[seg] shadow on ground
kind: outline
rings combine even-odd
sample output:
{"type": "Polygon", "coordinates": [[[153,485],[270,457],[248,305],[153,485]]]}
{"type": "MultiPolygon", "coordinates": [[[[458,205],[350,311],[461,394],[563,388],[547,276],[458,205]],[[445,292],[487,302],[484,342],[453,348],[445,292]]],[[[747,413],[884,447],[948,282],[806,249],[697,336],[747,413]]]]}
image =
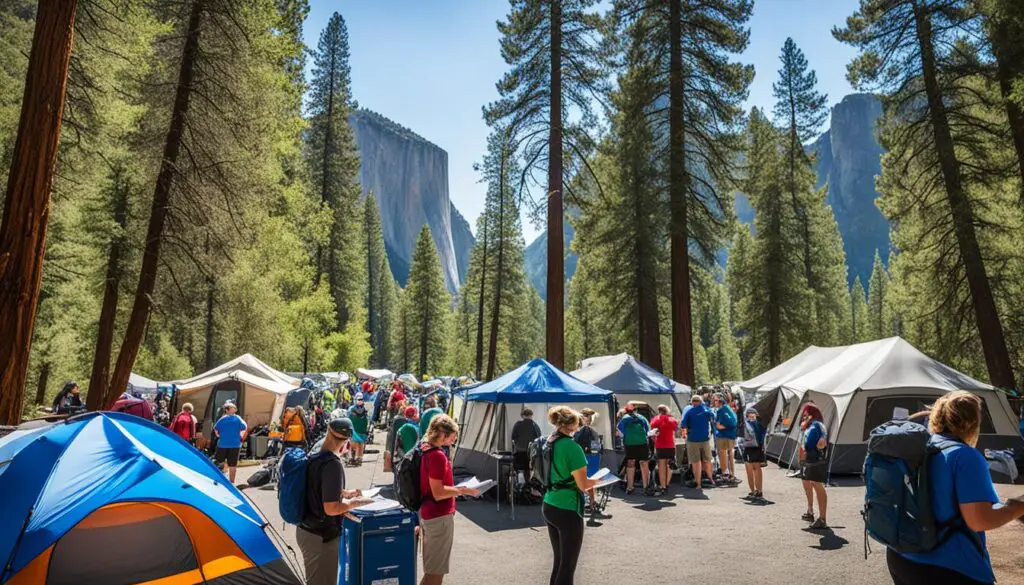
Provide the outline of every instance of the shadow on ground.
{"type": "Polygon", "coordinates": [[[846,527],[840,526],[817,530],[810,528],[804,528],[803,531],[820,537],[819,545],[808,547],[810,548],[825,551],[833,551],[838,550],[849,544],[848,540],[835,534],[834,529],[842,529],[846,527]]]}
{"type": "Polygon", "coordinates": [[[457,505],[457,511],[467,519],[489,533],[527,528],[541,528],[545,526],[540,505],[524,505],[515,507],[515,519],[512,518],[512,509],[503,503],[500,511],[496,511],[496,503],[492,500],[480,500],[478,501],[460,501],[457,505]]]}

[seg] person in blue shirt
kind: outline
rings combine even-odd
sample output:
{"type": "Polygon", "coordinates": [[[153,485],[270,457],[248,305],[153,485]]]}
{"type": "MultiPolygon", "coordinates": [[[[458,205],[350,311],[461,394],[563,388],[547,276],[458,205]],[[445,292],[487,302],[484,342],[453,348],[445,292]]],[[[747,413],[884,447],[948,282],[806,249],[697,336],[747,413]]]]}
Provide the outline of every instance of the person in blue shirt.
{"type": "Polygon", "coordinates": [[[716,446],[718,450],[719,462],[723,476],[722,481],[727,484],[734,485],[738,483],[735,477],[735,466],[734,455],[737,437],[737,416],[720,392],[713,396],[712,401],[715,411],[716,446]]]}
{"type": "Polygon", "coordinates": [[[803,431],[803,442],[800,447],[801,457],[801,477],[807,502],[807,510],[802,519],[811,523],[811,529],[822,530],[827,529],[827,496],[825,485],[827,478],[827,432],[824,425],[821,411],[812,403],[807,403],[801,411],[801,427],[803,431]],[[814,501],[815,495],[818,500],[819,514],[816,520],[814,514],[814,501]]]}
{"type": "Polygon", "coordinates": [[[987,549],[985,532],[1005,525],[1024,516],[1024,498],[1011,499],[1004,506],[1000,501],[991,479],[988,463],[975,446],[979,436],[982,417],[982,398],[966,391],[955,391],[940,397],[932,407],[929,424],[933,442],[954,441],[961,444],[940,451],[931,456],[928,462],[930,496],[935,517],[940,524],[956,522],[961,524],[947,529],[953,531],[938,547],[927,553],[900,554],[889,549],[887,553],[887,565],[895,585],[942,584],[991,584],[996,581],[987,549]]]}
{"type": "Polygon", "coordinates": [[[761,464],[765,461],[764,442],[766,435],[766,430],[759,420],[757,410],[752,406],[748,406],[744,412],[745,420],[741,428],[742,433],[739,438],[740,446],[742,450],[748,484],[751,488],[748,494],[744,499],[750,500],[756,503],[763,503],[764,499],[763,490],[763,471],[761,464]]]}
{"type": "Polygon", "coordinates": [[[217,436],[217,446],[215,454],[215,464],[223,470],[222,466],[226,463],[230,482],[234,484],[241,445],[247,429],[247,424],[237,413],[237,408],[234,403],[228,402],[223,406],[225,414],[216,422],[213,433],[217,436]]]}
{"type": "Polygon", "coordinates": [[[687,457],[692,469],[695,480],[688,483],[688,487],[702,489],[705,481],[711,484],[713,475],[712,469],[713,457],[711,443],[711,424],[713,417],[711,410],[705,405],[703,399],[700,395],[694,394],[691,399],[691,408],[687,410],[680,421],[680,425],[686,444],[687,457]],[[702,470],[704,475],[702,479],[702,470]]]}

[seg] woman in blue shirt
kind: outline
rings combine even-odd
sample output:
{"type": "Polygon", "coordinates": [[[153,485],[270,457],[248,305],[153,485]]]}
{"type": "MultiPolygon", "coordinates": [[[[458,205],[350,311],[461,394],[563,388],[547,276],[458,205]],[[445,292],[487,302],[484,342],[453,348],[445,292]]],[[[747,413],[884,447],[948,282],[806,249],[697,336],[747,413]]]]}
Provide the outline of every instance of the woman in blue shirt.
{"type": "Polygon", "coordinates": [[[977,395],[958,390],[940,397],[931,409],[929,428],[934,435],[932,441],[951,440],[962,444],[936,453],[928,460],[931,500],[936,520],[942,524],[961,521],[961,526],[946,529],[955,531],[937,547],[928,553],[900,554],[888,549],[887,564],[895,585],[933,584],[954,585],[993,584],[995,578],[986,546],[985,531],[997,528],[1024,516],[1024,500],[1014,499],[1002,505],[996,493],[985,458],[975,447],[979,436],[982,417],[982,400],[977,395]]]}
{"type": "Polygon", "coordinates": [[[807,511],[801,518],[811,523],[811,529],[823,530],[828,528],[826,517],[827,513],[827,495],[825,485],[827,478],[827,432],[824,425],[821,411],[811,402],[803,407],[801,418],[801,426],[803,430],[803,443],[800,447],[801,451],[801,477],[807,502],[807,511]],[[819,515],[815,520],[813,506],[815,495],[818,501],[819,515]]]}

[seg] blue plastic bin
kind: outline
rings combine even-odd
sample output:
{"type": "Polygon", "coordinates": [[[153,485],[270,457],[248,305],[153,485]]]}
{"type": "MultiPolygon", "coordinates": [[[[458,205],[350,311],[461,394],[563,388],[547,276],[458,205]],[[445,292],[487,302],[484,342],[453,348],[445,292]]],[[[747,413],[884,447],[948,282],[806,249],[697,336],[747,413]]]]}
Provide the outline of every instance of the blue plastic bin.
{"type": "Polygon", "coordinates": [[[418,521],[417,514],[401,508],[390,511],[372,514],[360,513],[357,509],[346,515],[341,542],[339,580],[339,585],[417,585],[417,539],[415,529],[418,521]]]}

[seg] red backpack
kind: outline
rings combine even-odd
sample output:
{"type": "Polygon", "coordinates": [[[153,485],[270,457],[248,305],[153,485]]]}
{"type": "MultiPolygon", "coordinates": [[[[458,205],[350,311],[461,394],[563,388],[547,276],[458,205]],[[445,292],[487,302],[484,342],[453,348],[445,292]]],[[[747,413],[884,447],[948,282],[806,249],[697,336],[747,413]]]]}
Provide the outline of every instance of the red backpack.
{"type": "Polygon", "coordinates": [[[195,426],[192,413],[183,412],[178,414],[172,423],[171,428],[172,432],[173,432],[187,441],[190,442],[195,439],[195,426]]]}

